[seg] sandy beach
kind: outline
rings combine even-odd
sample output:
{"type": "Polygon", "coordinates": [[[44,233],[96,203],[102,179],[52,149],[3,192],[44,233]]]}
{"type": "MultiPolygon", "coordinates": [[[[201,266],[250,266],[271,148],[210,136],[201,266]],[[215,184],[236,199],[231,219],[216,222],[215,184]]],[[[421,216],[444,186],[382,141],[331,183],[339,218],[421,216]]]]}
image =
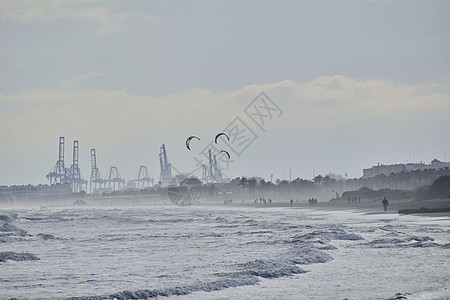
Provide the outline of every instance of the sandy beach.
{"type": "MultiPolygon", "coordinates": [[[[335,200],[318,202],[316,206],[311,206],[307,203],[303,202],[299,203],[292,203],[292,209],[306,209],[304,208],[330,211],[331,210],[340,210],[360,212],[368,214],[399,214],[399,210],[414,210],[424,208],[431,210],[436,209],[450,208],[450,201],[447,199],[433,199],[421,200],[407,199],[401,200],[395,199],[389,201],[388,209],[385,213],[380,199],[377,201],[361,201],[361,203],[348,203],[348,201],[344,199],[339,199],[335,200]]],[[[248,201],[243,203],[236,202],[231,205],[244,206],[251,206],[260,208],[277,207],[290,207],[291,205],[289,200],[284,201],[286,202],[275,201],[270,204],[256,203],[248,201]]],[[[434,213],[430,212],[422,213],[414,213],[418,215],[440,217],[446,217],[450,218],[450,211],[438,212],[434,213]]]]}

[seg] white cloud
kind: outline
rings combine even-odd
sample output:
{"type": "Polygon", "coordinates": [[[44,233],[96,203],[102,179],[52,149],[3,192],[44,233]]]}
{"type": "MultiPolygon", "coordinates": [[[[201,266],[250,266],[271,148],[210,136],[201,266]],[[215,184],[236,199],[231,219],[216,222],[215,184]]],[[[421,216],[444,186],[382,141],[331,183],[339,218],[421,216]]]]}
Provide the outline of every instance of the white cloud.
{"type": "Polygon", "coordinates": [[[99,143],[120,144],[126,139],[145,134],[172,134],[186,124],[200,129],[203,123],[221,122],[225,123],[229,121],[226,117],[234,110],[225,104],[226,98],[222,98],[207,90],[195,89],[179,94],[174,94],[159,98],[147,96],[133,95],[121,90],[110,92],[94,90],[81,90],[59,89],[57,90],[39,90],[0,96],[0,138],[4,139],[2,143],[9,146],[1,151],[13,152],[19,147],[25,147],[32,142],[44,137],[53,138],[63,132],[68,135],[79,136],[95,136],[99,143]]]}
{"type": "Polygon", "coordinates": [[[58,0],[44,1],[22,0],[5,0],[0,2],[0,16],[3,21],[28,22],[49,22],[57,20],[66,19],[77,21],[93,21],[99,24],[99,34],[113,33],[119,31],[121,25],[127,20],[138,19],[154,23],[159,19],[155,17],[137,13],[117,13],[109,11],[106,7],[99,6],[106,3],[102,1],[76,1],[58,0]],[[92,5],[98,4],[97,8],[92,5]]]}
{"type": "MultiPolygon", "coordinates": [[[[384,152],[387,157],[426,147],[431,155],[449,146],[447,141],[442,139],[450,125],[448,114],[450,110],[450,94],[446,91],[439,92],[436,87],[396,85],[385,80],[358,80],[341,76],[324,76],[305,83],[288,81],[259,85],[250,85],[229,93],[220,93],[206,89],[192,89],[181,93],[158,97],[131,94],[123,90],[109,91],[78,89],[53,89],[29,91],[7,95],[0,95],[0,139],[4,146],[0,148],[0,166],[14,160],[20,161],[25,157],[47,156],[48,164],[53,160],[48,148],[53,149],[59,136],[66,136],[68,140],[79,139],[84,147],[94,147],[102,150],[102,158],[108,148],[110,158],[123,166],[139,164],[139,157],[129,157],[129,151],[134,153],[144,145],[154,153],[162,143],[180,145],[179,149],[171,148],[171,155],[176,158],[176,165],[189,170],[195,161],[183,150],[184,137],[194,133],[203,136],[213,136],[217,131],[222,129],[237,116],[241,116],[251,127],[256,125],[246,118],[243,109],[263,90],[284,110],[282,117],[271,123],[265,134],[255,127],[253,128],[261,136],[232,170],[237,177],[243,171],[261,174],[282,165],[309,166],[312,160],[319,161],[331,171],[348,171],[348,167],[359,156],[359,161],[354,163],[353,170],[369,166],[371,160],[384,161],[379,155],[384,152]],[[258,155],[262,160],[281,149],[284,154],[277,162],[266,161],[263,165],[257,159],[258,155]],[[385,146],[383,152],[376,149],[381,143],[385,146]]],[[[65,82],[76,83],[102,74],[90,72],[65,82]]],[[[150,155],[152,159],[157,156],[142,150],[138,156],[150,155]]],[[[42,166],[35,171],[39,174],[43,173],[42,166]]],[[[86,166],[89,158],[83,158],[86,166]]],[[[152,162],[154,169],[157,162],[152,162]]]]}
{"type": "Polygon", "coordinates": [[[450,111],[450,95],[444,89],[440,91],[436,87],[424,86],[418,86],[396,85],[385,80],[359,80],[338,75],[334,76],[324,76],[307,83],[297,83],[290,81],[285,81],[274,84],[268,84],[256,87],[249,87],[245,89],[260,90],[267,90],[277,100],[287,107],[286,112],[295,112],[296,118],[292,120],[299,126],[310,126],[314,123],[329,127],[333,127],[336,123],[350,119],[359,120],[372,120],[385,121],[390,119],[414,121],[417,116],[425,116],[436,115],[443,116],[443,111],[450,111]]]}
{"type": "MultiPolygon", "coordinates": [[[[221,129],[236,116],[240,114],[246,105],[251,102],[260,91],[265,91],[286,112],[275,126],[306,129],[319,127],[330,129],[344,122],[357,123],[389,122],[395,120],[414,122],[420,116],[421,120],[432,119],[441,119],[447,123],[446,112],[450,111],[450,94],[436,92],[424,93],[426,87],[400,86],[381,80],[368,80],[362,81],[342,76],[331,76],[321,77],[307,83],[299,83],[288,81],[262,85],[251,85],[231,93],[224,94],[205,89],[195,89],[158,98],[140,95],[134,95],[122,90],[108,92],[97,90],[70,90],[86,79],[103,75],[95,72],[89,72],[83,75],[64,81],[58,90],[39,90],[0,96],[1,115],[0,128],[0,138],[4,145],[19,145],[21,140],[34,137],[45,133],[53,138],[61,131],[76,135],[92,136],[92,128],[96,128],[102,132],[100,139],[120,141],[127,138],[151,133],[169,135],[174,133],[187,124],[191,127],[198,130],[208,124],[221,129]]],[[[14,150],[9,147],[4,147],[2,151],[14,150]]]]}
{"type": "Polygon", "coordinates": [[[68,79],[65,80],[60,83],[59,86],[60,89],[71,89],[79,87],[86,81],[92,78],[105,76],[104,75],[104,74],[98,72],[90,71],[85,74],[68,79]]]}

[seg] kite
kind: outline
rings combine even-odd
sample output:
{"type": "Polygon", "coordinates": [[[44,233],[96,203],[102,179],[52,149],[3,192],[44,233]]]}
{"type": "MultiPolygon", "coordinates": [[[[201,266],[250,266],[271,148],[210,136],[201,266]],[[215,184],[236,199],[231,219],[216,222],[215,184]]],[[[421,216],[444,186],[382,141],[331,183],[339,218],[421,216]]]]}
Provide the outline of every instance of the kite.
{"type": "Polygon", "coordinates": [[[225,150],[221,150],[220,153],[224,152],[224,154],[225,152],[230,160],[230,156],[229,152],[228,152],[225,150]]]}
{"type": "Polygon", "coordinates": [[[191,140],[195,138],[199,140],[200,142],[200,138],[199,138],[196,136],[191,136],[187,138],[186,143],[186,147],[190,150],[191,150],[189,146],[191,140]]]}
{"type": "Polygon", "coordinates": [[[227,134],[226,134],[222,132],[218,134],[217,134],[215,138],[215,142],[217,145],[217,141],[220,136],[223,135],[228,139],[229,142],[230,140],[230,139],[227,134]]]}

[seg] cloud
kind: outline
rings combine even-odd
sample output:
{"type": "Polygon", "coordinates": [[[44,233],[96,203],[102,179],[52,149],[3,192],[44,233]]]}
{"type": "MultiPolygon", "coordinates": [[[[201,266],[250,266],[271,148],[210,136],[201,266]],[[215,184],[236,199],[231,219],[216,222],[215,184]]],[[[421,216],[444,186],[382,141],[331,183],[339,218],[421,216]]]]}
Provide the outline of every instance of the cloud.
{"type": "Polygon", "coordinates": [[[102,77],[105,75],[104,74],[97,72],[90,71],[85,74],[68,79],[67,79],[63,81],[59,84],[59,88],[64,90],[76,88],[81,86],[83,82],[84,82],[92,78],[98,77],[102,77]]]}
{"type": "MultiPolygon", "coordinates": [[[[187,123],[193,128],[200,128],[206,124],[217,122],[225,123],[229,121],[226,117],[233,112],[233,108],[226,104],[226,99],[208,90],[199,89],[189,90],[183,93],[156,98],[150,96],[134,95],[122,90],[108,92],[96,90],[47,89],[0,96],[0,138],[4,138],[2,143],[11,145],[1,151],[13,152],[19,148],[23,148],[43,138],[53,139],[60,135],[91,137],[101,143],[112,145],[119,145],[125,140],[142,135],[171,135],[187,127],[187,123]]],[[[72,79],[67,82],[79,82],[72,79]]]]}
{"type": "Polygon", "coordinates": [[[269,92],[275,100],[280,101],[280,105],[286,107],[287,115],[283,120],[293,122],[299,127],[308,128],[319,125],[323,127],[332,127],[343,122],[359,122],[399,120],[414,122],[420,116],[438,115],[443,118],[443,112],[450,109],[450,94],[443,88],[425,85],[412,86],[395,84],[384,80],[359,80],[339,75],[333,76],[323,76],[306,83],[298,83],[290,81],[284,81],[277,83],[246,87],[245,90],[264,90],[269,92]],[[289,112],[295,113],[295,118],[288,118],[289,112]]]}
{"type": "Polygon", "coordinates": [[[99,90],[75,90],[70,88],[78,87],[83,81],[103,75],[95,72],[89,72],[83,75],[61,82],[60,89],[37,90],[8,95],[0,95],[0,137],[4,145],[19,145],[21,140],[32,139],[39,135],[57,136],[60,131],[68,134],[89,136],[93,134],[92,127],[99,131],[99,139],[106,141],[119,141],[135,136],[152,133],[168,135],[173,134],[189,124],[191,128],[198,130],[206,125],[221,128],[241,113],[246,105],[251,102],[260,91],[264,91],[286,112],[274,126],[305,130],[316,128],[331,129],[343,123],[354,123],[369,124],[381,122],[401,121],[415,123],[419,116],[422,120],[431,119],[440,119],[449,125],[445,115],[450,109],[450,95],[433,90],[429,92],[426,86],[409,86],[395,85],[383,80],[366,80],[362,81],[342,76],[325,76],[306,83],[298,83],[289,81],[260,85],[250,85],[230,93],[219,93],[205,89],[193,89],[180,93],[157,98],[143,95],[134,95],[122,90],[108,92],[99,90]]]}
{"type": "Polygon", "coordinates": [[[121,26],[125,21],[130,20],[137,19],[154,23],[159,19],[155,17],[137,13],[126,13],[122,12],[118,13],[112,12],[105,7],[99,5],[106,3],[101,1],[66,1],[58,0],[44,1],[22,0],[6,0],[0,2],[0,16],[2,21],[11,21],[24,23],[29,22],[49,22],[57,20],[67,19],[77,21],[93,21],[100,25],[98,33],[102,34],[118,32],[121,26]],[[92,4],[98,4],[98,7],[93,7],[92,4]]]}

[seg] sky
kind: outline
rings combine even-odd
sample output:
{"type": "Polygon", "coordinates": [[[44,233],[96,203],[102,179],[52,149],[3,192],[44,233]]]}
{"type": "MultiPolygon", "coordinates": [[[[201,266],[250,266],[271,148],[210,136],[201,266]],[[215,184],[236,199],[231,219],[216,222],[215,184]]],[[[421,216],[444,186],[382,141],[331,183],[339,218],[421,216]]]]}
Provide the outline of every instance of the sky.
{"type": "Polygon", "coordinates": [[[0,0],[0,185],[48,183],[46,176],[57,162],[59,137],[65,137],[65,164],[71,166],[73,141],[78,139],[80,148],[79,164],[84,178],[90,178],[90,149],[96,149],[98,170],[106,177],[111,166],[117,166],[122,177],[128,180],[136,178],[140,166],[147,166],[151,177],[158,181],[160,172],[158,155],[162,144],[166,145],[169,161],[181,172],[193,172],[204,159],[205,150],[214,145],[214,151],[227,150],[231,156],[230,161],[220,152],[217,157],[224,173],[231,178],[258,175],[267,180],[305,178],[333,173],[354,178],[362,177],[362,169],[378,164],[417,162],[429,163],[433,159],[450,161],[450,1],[427,0],[238,1],[126,1],[52,0],[40,1],[0,0]],[[212,143],[216,134],[224,130],[233,134],[229,142],[220,137],[218,144],[212,143]],[[190,152],[184,145],[189,135],[198,135],[202,141],[192,140],[190,152]]]}

